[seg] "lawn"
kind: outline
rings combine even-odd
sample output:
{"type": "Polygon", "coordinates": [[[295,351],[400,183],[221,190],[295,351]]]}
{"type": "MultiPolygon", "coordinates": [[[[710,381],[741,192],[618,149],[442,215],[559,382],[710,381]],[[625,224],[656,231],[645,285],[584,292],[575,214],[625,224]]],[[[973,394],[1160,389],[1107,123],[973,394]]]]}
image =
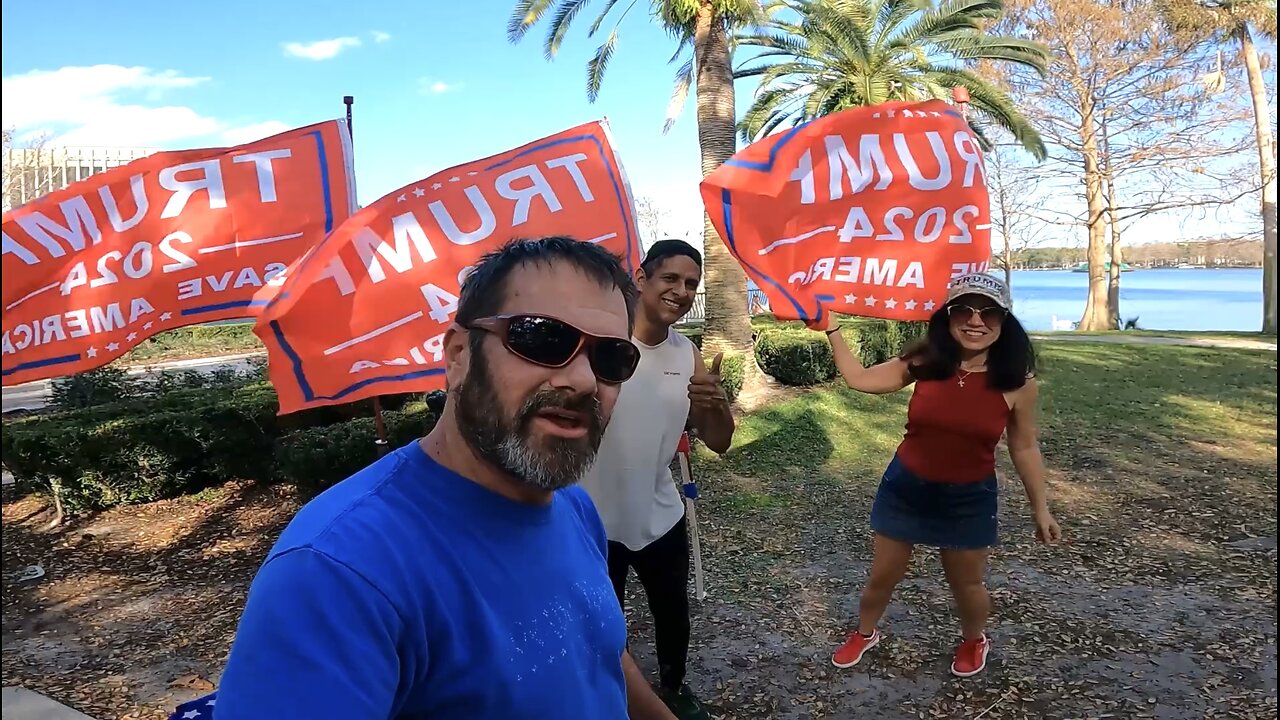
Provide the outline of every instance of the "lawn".
{"type": "Polygon", "coordinates": [[[253,325],[249,321],[223,324],[190,326],[161,333],[143,342],[117,361],[118,364],[129,366],[146,365],[166,361],[231,355],[264,351],[264,347],[252,331],[253,325]]]}
{"type": "MultiPolygon", "coordinates": [[[[907,394],[868,398],[833,387],[783,393],[780,401],[742,419],[733,450],[723,459],[700,453],[695,464],[702,492],[700,515],[709,598],[696,606],[690,680],[721,718],[977,718],[1144,718],[1276,718],[1276,370],[1274,353],[1178,347],[1046,342],[1043,349],[1043,444],[1050,468],[1051,498],[1068,542],[1054,550],[1036,546],[1017,480],[1003,479],[1002,546],[994,558],[990,581],[995,606],[992,663],[983,676],[959,682],[945,672],[956,633],[936,556],[921,553],[886,617],[887,640],[855,670],[835,670],[826,659],[851,624],[869,561],[867,515],[878,478],[901,436],[907,394]]],[[[195,497],[112,511],[48,532],[38,498],[12,499],[5,504],[3,681],[48,693],[99,718],[156,718],[218,677],[253,570],[299,502],[290,489],[233,483],[195,497]],[[39,560],[48,572],[42,580],[16,585],[9,574],[39,560]]],[[[633,652],[652,673],[652,630],[642,601],[629,602],[633,652]]]]}

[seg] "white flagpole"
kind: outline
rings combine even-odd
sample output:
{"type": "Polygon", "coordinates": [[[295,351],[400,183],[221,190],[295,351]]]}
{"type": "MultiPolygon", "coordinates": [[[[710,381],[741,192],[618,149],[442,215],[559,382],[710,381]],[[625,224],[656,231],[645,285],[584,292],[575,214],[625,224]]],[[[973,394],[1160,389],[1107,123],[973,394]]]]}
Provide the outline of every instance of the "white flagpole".
{"type": "Polygon", "coordinates": [[[706,599],[704,584],[700,539],[696,510],[697,488],[691,472],[690,459],[690,445],[688,433],[684,433],[681,437],[677,453],[681,475],[681,481],[693,554],[695,598],[700,602],[706,599]]]}

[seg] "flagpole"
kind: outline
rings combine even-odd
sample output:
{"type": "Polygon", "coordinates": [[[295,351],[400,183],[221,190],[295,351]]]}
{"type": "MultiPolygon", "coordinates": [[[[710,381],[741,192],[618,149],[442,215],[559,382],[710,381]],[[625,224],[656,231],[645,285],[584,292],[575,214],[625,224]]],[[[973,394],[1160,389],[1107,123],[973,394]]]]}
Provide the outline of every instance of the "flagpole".
{"type": "MultiPolygon", "coordinates": [[[[375,395],[372,399],[372,403],[375,431],[375,445],[378,456],[383,456],[389,451],[389,446],[380,398],[375,395]]],[[[342,97],[345,107],[345,120],[353,149],[354,147],[353,122],[353,114],[354,96],[347,95],[342,97]]]]}

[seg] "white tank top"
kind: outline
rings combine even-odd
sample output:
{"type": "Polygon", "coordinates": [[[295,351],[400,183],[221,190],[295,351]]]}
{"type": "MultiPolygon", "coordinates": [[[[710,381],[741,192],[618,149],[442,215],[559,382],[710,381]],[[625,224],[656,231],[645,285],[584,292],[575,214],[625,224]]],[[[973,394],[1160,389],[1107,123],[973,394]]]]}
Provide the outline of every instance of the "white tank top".
{"type": "Polygon", "coordinates": [[[633,377],[623,384],[595,462],[580,483],[593,500],[602,519],[609,540],[621,543],[632,550],[640,550],[672,529],[684,516],[684,505],[671,473],[670,467],[689,414],[688,384],[694,371],[694,344],[675,330],[669,330],[667,339],[659,345],[650,346],[632,338],[641,351],[641,359],[633,377]]]}

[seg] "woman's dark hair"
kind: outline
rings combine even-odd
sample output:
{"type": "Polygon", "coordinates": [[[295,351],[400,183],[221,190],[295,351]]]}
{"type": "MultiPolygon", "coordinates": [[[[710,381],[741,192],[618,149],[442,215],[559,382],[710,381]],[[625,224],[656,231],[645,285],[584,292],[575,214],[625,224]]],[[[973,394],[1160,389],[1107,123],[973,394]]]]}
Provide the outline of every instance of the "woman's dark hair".
{"type": "MultiPolygon", "coordinates": [[[[905,349],[899,357],[907,362],[910,374],[916,381],[943,380],[953,377],[959,371],[961,347],[951,333],[948,306],[944,305],[930,317],[926,336],[905,349]]],[[[1028,334],[1014,315],[1010,312],[1004,319],[999,337],[989,350],[986,375],[989,386],[1002,392],[1014,391],[1024,386],[1028,378],[1034,376],[1036,369],[1035,349],[1028,334]]]]}

